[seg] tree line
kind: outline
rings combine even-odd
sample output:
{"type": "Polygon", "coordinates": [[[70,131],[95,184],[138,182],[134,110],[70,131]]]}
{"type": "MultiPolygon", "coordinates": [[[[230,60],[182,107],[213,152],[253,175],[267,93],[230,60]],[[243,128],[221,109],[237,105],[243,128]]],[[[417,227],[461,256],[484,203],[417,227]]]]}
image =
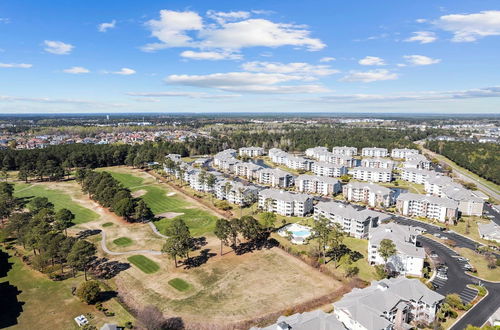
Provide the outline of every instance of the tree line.
{"type": "Polygon", "coordinates": [[[428,149],[444,156],[461,166],[480,176],[497,184],[500,184],[500,145],[493,143],[481,143],[459,142],[452,141],[448,142],[440,141],[427,141],[425,145],[428,149]]]}
{"type": "Polygon", "coordinates": [[[142,198],[134,198],[129,190],[125,188],[108,172],[97,172],[93,170],[81,168],[76,171],[76,181],[81,184],[82,191],[88,194],[89,198],[96,201],[104,207],[109,208],[116,214],[122,217],[129,222],[142,222],[150,220],[155,216],[146,203],[142,198]]]}
{"type": "Polygon", "coordinates": [[[18,244],[33,251],[33,255],[29,261],[36,269],[43,271],[49,266],[55,267],[59,264],[61,275],[64,275],[64,268],[66,264],[73,269],[73,275],[78,270],[83,270],[87,279],[86,272],[88,264],[97,252],[93,243],[67,235],[66,229],[73,225],[74,214],[69,210],[64,208],[56,211],[54,205],[45,197],[37,197],[28,202],[24,199],[15,198],[13,194],[14,188],[12,184],[1,182],[0,187],[0,202],[2,212],[0,218],[8,218],[5,230],[8,237],[12,237],[18,244]]]}

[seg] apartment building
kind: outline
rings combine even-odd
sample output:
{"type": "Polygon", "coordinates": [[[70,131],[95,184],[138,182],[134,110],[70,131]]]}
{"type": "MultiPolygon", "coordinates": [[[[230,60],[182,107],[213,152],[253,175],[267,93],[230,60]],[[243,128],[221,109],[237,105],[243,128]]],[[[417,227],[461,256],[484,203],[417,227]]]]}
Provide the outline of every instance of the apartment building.
{"type": "Polygon", "coordinates": [[[345,166],[341,166],[330,163],[324,162],[313,162],[311,166],[311,171],[315,174],[319,176],[335,177],[339,177],[348,173],[348,171],[346,167],[345,166]]]}
{"type": "Polygon", "coordinates": [[[349,293],[343,296],[341,300],[333,303],[335,316],[347,329],[364,330],[375,330],[408,329],[413,328],[412,323],[421,323],[428,326],[434,322],[438,310],[445,297],[429,288],[418,279],[409,279],[405,277],[372,281],[371,286],[361,289],[355,288],[349,293]]]}
{"type": "Polygon", "coordinates": [[[406,216],[412,216],[423,217],[437,220],[444,223],[447,222],[452,222],[458,218],[458,203],[450,199],[433,196],[429,196],[411,193],[403,193],[396,199],[396,208],[398,212],[406,216]]]}
{"type": "Polygon", "coordinates": [[[406,157],[410,155],[414,155],[419,154],[419,151],[416,149],[410,149],[406,148],[400,149],[396,148],[391,150],[391,157],[394,158],[402,159],[406,159],[406,157]]]}
{"type": "Polygon", "coordinates": [[[310,171],[311,169],[311,165],[314,161],[301,157],[294,156],[292,155],[288,155],[285,162],[285,166],[295,170],[299,170],[310,171]]]}
{"type": "Polygon", "coordinates": [[[394,195],[394,191],[388,188],[372,183],[354,182],[350,182],[342,187],[344,197],[349,201],[366,203],[372,207],[377,207],[379,206],[388,207],[395,202],[394,195]]]}
{"type": "Polygon", "coordinates": [[[181,155],[179,154],[169,154],[164,157],[168,159],[169,159],[176,163],[181,161],[181,155]]]}
{"type": "Polygon", "coordinates": [[[362,148],[362,156],[367,157],[388,157],[388,149],[384,148],[380,148],[375,147],[371,148],[362,148]]]}
{"type": "Polygon", "coordinates": [[[282,165],[286,165],[287,164],[287,160],[291,155],[288,153],[279,149],[271,149],[269,152],[269,156],[272,162],[278,164],[282,165]]]}
{"type": "Polygon", "coordinates": [[[239,156],[252,157],[256,157],[261,156],[265,154],[265,150],[263,148],[259,147],[241,147],[243,148],[239,148],[238,151],[239,156]]]}
{"type": "Polygon", "coordinates": [[[249,205],[258,200],[258,194],[259,190],[257,187],[250,185],[245,185],[239,182],[225,179],[217,182],[215,186],[215,194],[218,199],[222,200],[226,200],[234,204],[244,206],[249,205]]]}
{"type": "Polygon", "coordinates": [[[374,182],[390,182],[392,179],[392,169],[378,168],[356,167],[349,170],[349,174],[351,174],[354,179],[365,181],[374,182]]]}
{"type": "Polygon", "coordinates": [[[366,209],[359,210],[349,204],[344,204],[344,203],[329,201],[331,202],[319,202],[314,208],[314,217],[316,220],[323,216],[332,222],[340,224],[345,232],[354,237],[359,238],[367,238],[371,228],[375,226],[379,223],[390,218],[387,214],[366,209]]]}
{"type": "Polygon", "coordinates": [[[273,187],[278,187],[285,188],[293,186],[294,182],[294,176],[290,173],[280,169],[264,168],[257,171],[256,174],[258,178],[258,183],[269,185],[273,187]]]}
{"type": "Polygon", "coordinates": [[[234,165],[239,162],[235,157],[236,157],[236,150],[232,149],[227,149],[225,150],[220,152],[215,155],[214,158],[213,162],[215,167],[217,167],[222,170],[230,172],[234,172],[234,165]]]}
{"type": "Polygon", "coordinates": [[[263,169],[263,167],[259,165],[249,162],[239,162],[234,165],[234,174],[237,176],[243,177],[249,180],[258,179],[258,171],[262,169],[263,169]]]}
{"type": "Polygon", "coordinates": [[[428,178],[424,183],[424,188],[426,193],[432,195],[440,197],[443,197],[443,189],[450,186],[460,186],[458,183],[454,183],[451,177],[450,177],[443,175],[436,175],[428,178]]]}
{"type": "Polygon", "coordinates": [[[304,216],[312,212],[313,208],[313,199],[311,195],[295,193],[274,189],[266,189],[259,192],[259,208],[271,212],[275,212],[284,216],[304,216]]]}
{"type": "Polygon", "coordinates": [[[413,227],[392,223],[382,224],[377,227],[372,229],[369,235],[368,254],[368,259],[371,265],[375,265],[386,264],[387,268],[400,274],[421,277],[425,256],[425,252],[423,247],[417,247],[417,237],[420,233],[413,227]],[[397,250],[396,254],[388,258],[386,262],[379,252],[380,242],[385,239],[387,239],[393,242],[397,250]]]}
{"type": "Polygon", "coordinates": [[[477,195],[474,191],[469,190],[458,184],[453,184],[455,185],[450,185],[442,189],[442,196],[452,200],[458,203],[458,210],[462,215],[471,216],[482,216],[485,202],[485,200],[477,195]]]}
{"type": "Polygon", "coordinates": [[[332,153],[334,154],[348,156],[353,156],[357,155],[357,148],[353,147],[350,147],[344,146],[342,147],[333,147],[332,149],[332,153]]]}
{"type": "Polygon", "coordinates": [[[395,165],[395,162],[389,159],[379,158],[363,158],[361,161],[361,167],[376,168],[378,168],[393,169],[395,165]]]}
{"type": "Polygon", "coordinates": [[[423,169],[403,168],[402,170],[401,168],[401,178],[402,180],[414,183],[421,184],[425,184],[425,183],[428,179],[437,175],[438,175],[438,173],[434,171],[425,170],[423,169]]]}
{"type": "Polygon", "coordinates": [[[328,148],[319,146],[317,147],[315,147],[306,149],[305,154],[306,156],[311,158],[318,159],[321,154],[324,154],[329,152],[328,148]]]}
{"type": "Polygon", "coordinates": [[[295,185],[298,191],[308,193],[317,193],[323,195],[330,195],[338,193],[341,191],[341,184],[339,180],[330,177],[318,176],[304,174],[299,176],[295,180],[295,185]]]}
{"type": "Polygon", "coordinates": [[[405,157],[406,162],[403,162],[403,167],[406,168],[422,169],[429,170],[431,169],[431,161],[427,159],[424,155],[418,154],[412,154],[405,157]]]}

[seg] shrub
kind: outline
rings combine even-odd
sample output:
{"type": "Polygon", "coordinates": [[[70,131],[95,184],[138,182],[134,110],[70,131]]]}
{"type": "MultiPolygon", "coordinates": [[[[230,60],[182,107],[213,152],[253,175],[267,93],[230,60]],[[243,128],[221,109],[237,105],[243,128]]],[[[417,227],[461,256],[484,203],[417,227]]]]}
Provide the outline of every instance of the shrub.
{"type": "Polygon", "coordinates": [[[125,328],[130,329],[134,328],[133,327],[133,326],[132,322],[129,321],[125,323],[125,328]]]}
{"type": "Polygon", "coordinates": [[[451,306],[453,308],[463,310],[464,308],[463,302],[458,294],[448,294],[445,299],[445,302],[451,306]]]}
{"type": "Polygon", "coordinates": [[[353,277],[359,274],[360,269],[356,266],[351,266],[346,269],[346,277],[353,277]]]}
{"type": "Polygon", "coordinates": [[[78,288],[76,293],[77,295],[80,299],[88,304],[92,304],[96,303],[99,297],[101,291],[100,288],[99,283],[96,281],[86,281],[81,284],[78,288]]]}
{"type": "Polygon", "coordinates": [[[216,201],[214,204],[216,207],[222,210],[227,211],[231,209],[232,209],[232,207],[228,202],[224,200],[219,200],[221,201],[216,201]]]}
{"type": "Polygon", "coordinates": [[[387,278],[388,275],[385,269],[385,266],[383,265],[376,265],[375,267],[376,275],[377,279],[381,280],[382,279],[387,278]]]}

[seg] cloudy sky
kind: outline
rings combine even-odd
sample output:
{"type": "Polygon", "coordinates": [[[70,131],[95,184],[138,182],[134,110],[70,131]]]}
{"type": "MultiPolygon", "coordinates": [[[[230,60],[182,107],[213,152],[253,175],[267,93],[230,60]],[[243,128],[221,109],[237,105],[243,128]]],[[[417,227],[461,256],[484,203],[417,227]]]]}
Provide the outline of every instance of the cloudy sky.
{"type": "Polygon", "coordinates": [[[396,0],[376,1],[304,0],[244,1],[207,0],[179,1],[131,1],[3,0],[0,4],[0,113],[116,112],[337,112],[500,113],[500,4],[498,0],[424,1],[396,0]]]}

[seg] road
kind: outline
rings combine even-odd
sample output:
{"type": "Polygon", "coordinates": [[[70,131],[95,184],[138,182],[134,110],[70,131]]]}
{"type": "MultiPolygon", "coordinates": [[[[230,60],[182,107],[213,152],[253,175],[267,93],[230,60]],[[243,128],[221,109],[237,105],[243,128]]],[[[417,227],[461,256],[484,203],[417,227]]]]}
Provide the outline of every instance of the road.
{"type": "MultiPolygon", "coordinates": [[[[444,245],[427,237],[419,236],[418,240],[423,246],[435,251],[443,263],[444,261],[448,267],[448,279],[446,280],[435,278],[432,283],[440,285],[436,291],[443,295],[457,293],[465,303],[468,303],[476,297],[477,291],[473,289],[467,288],[467,284],[478,284],[479,280],[472,276],[467,274],[463,266],[463,262],[454,257],[459,255],[444,245]]],[[[488,290],[488,294],[449,329],[454,330],[463,330],[470,324],[474,326],[481,327],[487,320],[500,306],[500,283],[494,283],[480,280],[480,283],[488,290]]]]}
{"type": "Polygon", "coordinates": [[[485,202],[484,211],[484,215],[486,215],[490,220],[494,222],[498,225],[500,226],[500,213],[496,212],[490,204],[486,203],[485,202]]]}
{"type": "Polygon", "coordinates": [[[455,173],[459,179],[468,182],[474,183],[478,189],[482,191],[497,201],[500,201],[500,194],[498,190],[495,190],[483,184],[476,179],[465,171],[457,167],[457,165],[452,164],[450,160],[443,156],[435,153],[423,147],[424,141],[415,141],[421,147],[424,152],[428,154],[432,157],[436,157],[436,155],[443,157],[442,161],[452,168],[453,173],[455,173]]]}

